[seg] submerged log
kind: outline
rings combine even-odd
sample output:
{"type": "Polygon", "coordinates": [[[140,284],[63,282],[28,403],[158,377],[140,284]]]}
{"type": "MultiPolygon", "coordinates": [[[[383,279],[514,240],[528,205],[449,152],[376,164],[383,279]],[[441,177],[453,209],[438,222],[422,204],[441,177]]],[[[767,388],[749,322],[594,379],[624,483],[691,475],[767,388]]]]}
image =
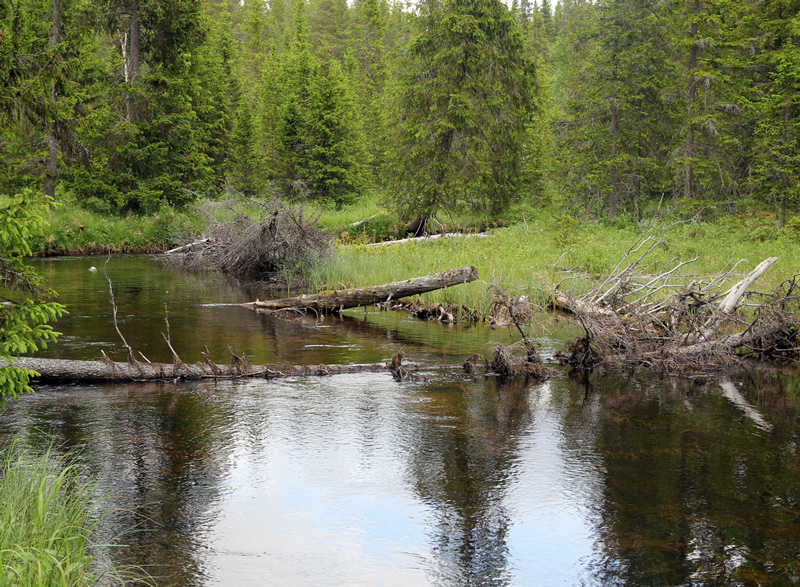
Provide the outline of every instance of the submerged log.
{"type": "Polygon", "coordinates": [[[338,312],[344,309],[375,304],[381,302],[385,302],[474,281],[478,279],[477,269],[473,266],[466,266],[434,274],[382,285],[331,291],[285,299],[248,302],[243,306],[255,309],[277,310],[296,309],[311,309],[322,312],[338,312]]]}
{"type": "MultiPolygon", "coordinates": [[[[40,382],[51,383],[67,382],[75,383],[129,382],[152,381],[198,380],[218,380],[261,377],[266,378],[301,376],[320,376],[374,372],[389,372],[396,376],[400,369],[401,356],[388,363],[340,365],[250,365],[235,361],[228,365],[221,365],[208,362],[191,364],[143,363],[131,363],[22,357],[15,360],[13,367],[33,370],[41,374],[35,379],[40,382]]],[[[411,364],[402,366],[403,373],[407,374],[415,370],[461,370],[463,365],[429,365],[411,364]]]]}

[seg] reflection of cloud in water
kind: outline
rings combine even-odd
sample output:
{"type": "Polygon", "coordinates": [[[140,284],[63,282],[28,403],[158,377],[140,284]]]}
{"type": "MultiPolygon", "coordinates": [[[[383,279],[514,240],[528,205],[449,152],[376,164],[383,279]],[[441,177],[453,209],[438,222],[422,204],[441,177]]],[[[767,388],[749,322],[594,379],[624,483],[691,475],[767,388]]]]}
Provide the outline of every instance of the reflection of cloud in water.
{"type": "Polygon", "coordinates": [[[508,532],[508,542],[514,547],[510,554],[517,572],[521,577],[536,578],[538,584],[546,585],[561,584],[568,585],[592,583],[587,566],[598,538],[596,508],[602,496],[603,482],[589,426],[573,429],[574,422],[564,423],[569,406],[563,404],[563,392],[554,396],[553,385],[559,382],[546,382],[533,390],[530,399],[533,420],[518,448],[518,463],[506,499],[513,522],[508,532]]]}

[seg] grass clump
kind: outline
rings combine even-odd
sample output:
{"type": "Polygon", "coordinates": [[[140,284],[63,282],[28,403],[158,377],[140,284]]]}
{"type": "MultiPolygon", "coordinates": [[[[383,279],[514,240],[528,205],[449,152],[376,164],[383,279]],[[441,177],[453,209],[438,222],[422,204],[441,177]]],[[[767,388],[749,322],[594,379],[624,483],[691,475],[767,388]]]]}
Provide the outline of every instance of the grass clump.
{"type": "Polygon", "coordinates": [[[142,215],[132,214],[109,215],[86,209],[65,198],[50,213],[43,234],[31,243],[33,254],[46,255],[71,254],[81,255],[100,254],[110,251],[117,253],[140,253],[161,251],[191,239],[192,235],[200,233],[205,221],[189,209],[181,211],[165,206],[155,213],[142,215]]]}
{"type": "Polygon", "coordinates": [[[110,585],[122,585],[125,581],[107,572],[101,577],[93,568],[94,559],[90,552],[90,540],[94,525],[90,518],[93,487],[82,480],[76,467],[50,450],[39,456],[19,449],[16,442],[0,450],[0,584],[4,587],[80,587],[101,584],[110,585]]]}

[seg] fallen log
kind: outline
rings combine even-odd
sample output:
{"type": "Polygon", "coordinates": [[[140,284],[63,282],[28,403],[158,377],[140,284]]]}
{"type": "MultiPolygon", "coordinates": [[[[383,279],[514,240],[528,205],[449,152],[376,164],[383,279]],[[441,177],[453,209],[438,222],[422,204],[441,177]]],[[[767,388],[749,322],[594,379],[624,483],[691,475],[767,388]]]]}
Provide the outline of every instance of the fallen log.
{"type": "MultiPolygon", "coordinates": [[[[395,375],[401,368],[399,358],[389,363],[338,365],[253,365],[235,360],[229,365],[220,365],[209,361],[192,364],[140,363],[74,360],[21,357],[14,361],[14,367],[33,370],[39,373],[35,380],[46,383],[92,383],[115,382],[217,380],[248,378],[270,378],[300,376],[321,376],[375,372],[389,372],[395,375]]],[[[402,364],[403,378],[410,372],[421,370],[460,370],[464,365],[424,365],[414,364],[402,364]]]]}
{"type": "Polygon", "coordinates": [[[665,372],[718,369],[737,362],[741,352],[783,360],[798,358],[798,332],[800,328],[795,310],[800,300],[796,278],[785,282],[772,294],[748,293],[749,288],[778,260],[770,256],[726,291],[721,293],[723,281],[717,276],[708,283],[693,281],[686,285],[672,281],[676,268],[685,264],[672,260],[658,276],[643,279],[632,270],[619,271],[610,288],[606,279],[601,286],[578,298],[556,291],[551,299],[553,307],[570,311],[579,317],[586,333],[570,343],[567,355],[561,355],[563,362],[582,367],[640,364],[665,372]],[[745,295],[760,300],[751,312],[738,312],[745,295]]]}
{"type": "Polygon", "coordinates": [[[167,255],[186,252],[195,247],[208,243],[211,240],[208,238],[204,238],[166,251],[165,250],[165,254],[167,255]]]}
{"type": "Polygon", "coordinates": [[[469,238],[473,237],[484,238],[488,238],[489,235],[482,233],[445,233],[443,234],[437,234],[396,240],[371,243],[366,244],[367,247],[376,246],[386,246],[402,244],[413,242],[424,242],[436,240],[444,238],[469,238]]]}
{"type": "Polygon", "coordinates": [[[344,309],[375,304],[381,302],[385,302],[474,281],[478,279],[477,269],[473,266],[466,266],[434,274],[382,285],[323,292],[316,294],[276,300],[258,300],[241,305],[255,309],[277,310],[298,309],[311,309],[321,312],[338,312],[344,309]]]}

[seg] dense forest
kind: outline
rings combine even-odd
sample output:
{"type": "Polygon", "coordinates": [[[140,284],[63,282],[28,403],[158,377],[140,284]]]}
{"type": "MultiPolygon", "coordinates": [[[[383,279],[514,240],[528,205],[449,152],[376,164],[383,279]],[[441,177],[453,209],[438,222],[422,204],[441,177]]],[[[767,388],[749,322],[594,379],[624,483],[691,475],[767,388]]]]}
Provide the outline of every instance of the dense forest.
{"type": "Polygon", "coordinates": [[[514,202],[551,203],[573,212],[604,218],[639,217],[668,209],[687,215],[706,208],[729,214],[753,206],[773,211],[782,226],[800,203],[800,0],[560,0],[515,0],[510,6],[495,0],[424,0],[415,4],[374,0],[8,0],[0,6],[0,193],[13,194],[29,186],[102,213],[153,211],[235,191],[255,197],[266,194],[308,199],[337,207],[378,189],[404,218],[427,218],[442,210],[469,210],[492,217],[514,202]]]}

